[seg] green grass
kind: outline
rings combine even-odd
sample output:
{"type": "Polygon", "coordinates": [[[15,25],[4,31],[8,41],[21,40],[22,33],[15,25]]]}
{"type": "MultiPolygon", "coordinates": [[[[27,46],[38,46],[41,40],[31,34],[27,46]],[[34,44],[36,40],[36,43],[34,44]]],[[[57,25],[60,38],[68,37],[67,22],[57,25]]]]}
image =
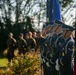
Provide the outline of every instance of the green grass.
{"type": "Polygon", "coordinates": [[[7,67],[8,61],[6,58],[0,58],[0,67],[7,67]]]}
{"type": "Polygon", "coordinates": [[[3,67],[7,67],[8,61],[6,57],[7,56],[2,53],[4,53],[8,50],[3,50],[5,51],[0,51],[0,68],[3,67]]]}
{"type": "Polygon", "coordinates": [[[0,74],[5,73],[6,72],[6,68],[8,63],[8,60],[5,58],[0,58],[0,74]]]}

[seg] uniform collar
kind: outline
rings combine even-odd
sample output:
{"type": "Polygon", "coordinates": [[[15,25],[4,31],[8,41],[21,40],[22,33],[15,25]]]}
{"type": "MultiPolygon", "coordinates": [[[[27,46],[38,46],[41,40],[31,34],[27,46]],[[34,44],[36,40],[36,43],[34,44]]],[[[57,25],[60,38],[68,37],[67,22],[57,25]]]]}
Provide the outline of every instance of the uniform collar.
{"type": "Polygon", "coordinates": [[[68,41],[72,38],[70,37],[64,40],[68,41]]]}
{"type": "Polygon", "coordinates": [[[58,36],[62,35],[62,33],[61,31],[58,35],[58,36]]]}

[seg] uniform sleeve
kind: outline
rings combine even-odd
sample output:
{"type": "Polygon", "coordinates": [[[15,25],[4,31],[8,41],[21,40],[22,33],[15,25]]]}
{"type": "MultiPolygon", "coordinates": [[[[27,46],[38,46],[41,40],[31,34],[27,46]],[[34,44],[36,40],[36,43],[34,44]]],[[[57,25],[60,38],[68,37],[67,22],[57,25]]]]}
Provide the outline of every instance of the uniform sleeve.
{"type": "Polygon", "coordinates": [[[16,39],[13,38],[13,42],[16,42],[16,39]]]}
{"type": "Polygon", "coordinates": [[[7,40],[6,45],[7,43],[7,47],[9,47],[9,42],[8,44],[9,40],[7,40]]]}
{"type": "Polygon", "coordinates": [[[62,65],[66,65],[71,63],[74,50],[74,44],[75,43],[71,42],[67,45],[67,49],[62,53],[62,57],[60,59],[60,64],[62,65]]]}
{"type": "Polygon", "coordinates": [[[27,48],[27,44],[26,40],[23,40],[24,44],[24,47],[27,48]]]}
{"type": "Polygon", "coordinates": [[[13,46],[15,46],[16,42],[16,41],[13,37],[13,46]]]}
{"type": "Polygon", "coordinates": [[[19,41],[16,41],[15,46],[17,49],[18,47],[19,41]]]}
{"type": "Polygon", "coordinates": [[[36,46],[36,41],[33,37],[32,39],[32,48],[35,48],[36,46]]]}
{"type": "Polygon", "coordinates": [[[54,53],[51,58],[50,60],[50,64],[51,63],[55,64],[56,61],[59,57],[60,51],[61,53],[62,43],[65,41],[61,38],[59,38],[55,46],[54,47],[54,53]]]}
{"type": "Polygon", "coordinates": [[[44,47],[43,54],[42,52],[44,59],[47,53],[47,46],[44,46],[44,47]]]}

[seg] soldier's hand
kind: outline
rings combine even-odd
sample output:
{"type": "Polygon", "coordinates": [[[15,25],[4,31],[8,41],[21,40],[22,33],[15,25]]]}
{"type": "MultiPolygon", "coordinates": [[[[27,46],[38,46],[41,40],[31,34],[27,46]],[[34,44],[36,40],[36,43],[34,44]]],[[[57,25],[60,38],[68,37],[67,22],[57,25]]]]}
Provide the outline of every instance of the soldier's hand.
{"type": "Polygon", "coordinates": [[[59,58],[58,60],[57,58],[56,63],[55,69],[58,71],[59,71],[59,63],[58,65],[59,58]]]}
{"type": "Polygon", "coordinates": [[[59,59],[56,60],[56,65],[60,65],[58,63],[59,59]]]}
{"type": "Polygon", "coordinates": [[[47,62],[46,65],[48,67],[50,67],[49,62],[47,62]]]}
{"type": "Polygon", "coordinates": [[[46,62],[44,58],[43,60],[44,64],[46,62]]]}
{"type": "Polygon", "coordinates": [[[56,65],[55,68],[58,72],[60,70],[59,65],[56,65]]]}

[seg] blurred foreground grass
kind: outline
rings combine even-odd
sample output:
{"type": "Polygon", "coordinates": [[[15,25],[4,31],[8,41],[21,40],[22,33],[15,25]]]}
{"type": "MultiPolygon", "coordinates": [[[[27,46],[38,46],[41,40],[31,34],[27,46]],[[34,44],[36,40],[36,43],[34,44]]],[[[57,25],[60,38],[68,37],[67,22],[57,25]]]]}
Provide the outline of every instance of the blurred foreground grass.
{"type": "Polygon", "coordinates": [[[25,57],[22,56],[20,58],[19,56],[12,61],[12,66],[8,66],[8,61],[7,58],[4,57],[0,57],[0,75],[20,75],[20,73],[23,73],[21,75],[24,75],[25,74],[25,75],[40,75],[40,61],[38,56],[39,53],[29,53],[25,55],[25,57]],[[17,61],[18,63],[15,63],[17,61]],[[24,63],[23,63],[24,62],[24,63]],[[20,68],[20,69],[19,68],[20,68]],[[22,69],[22,70],[21,69],[22,69]],[[20,70],[21,70],[21,71],[20,70]],[[20,72],[19,71],[20,71],[20,72]]]}
{"type": "Polygon", "coordinates": [[[0,67],[7,67],[8,61],[6,58],[0,58],[0,67]]]}
{"type": "Polygon", "coordinates": [[[8,60],[5,58],[0,58],[0,75],[6,75],[4,73],[6,72],[7,64],[8,64],[8,60]]]}

